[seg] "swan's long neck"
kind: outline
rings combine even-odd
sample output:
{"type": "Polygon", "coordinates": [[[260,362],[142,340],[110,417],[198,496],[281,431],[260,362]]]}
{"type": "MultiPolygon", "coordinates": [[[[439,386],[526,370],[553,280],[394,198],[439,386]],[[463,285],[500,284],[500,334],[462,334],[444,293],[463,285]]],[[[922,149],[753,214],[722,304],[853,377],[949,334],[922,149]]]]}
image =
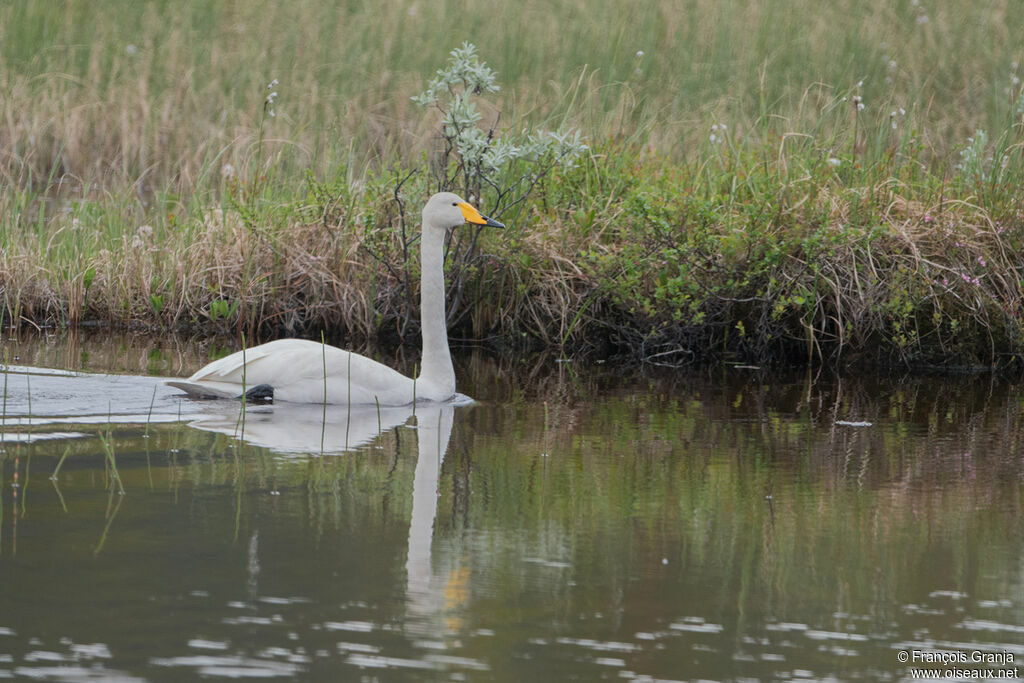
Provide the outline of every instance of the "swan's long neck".
{"type": "Polygon", "coordinates": [[[455,377],[447,337],[445,302],[445,289],[443,269],[444,230],[428,229],[425,216],[421,241],[421,323],[423,348],[421,372],[417,382],[417,393],[419,397],[435,400],[445,400],[455,393],[455,377]]]}

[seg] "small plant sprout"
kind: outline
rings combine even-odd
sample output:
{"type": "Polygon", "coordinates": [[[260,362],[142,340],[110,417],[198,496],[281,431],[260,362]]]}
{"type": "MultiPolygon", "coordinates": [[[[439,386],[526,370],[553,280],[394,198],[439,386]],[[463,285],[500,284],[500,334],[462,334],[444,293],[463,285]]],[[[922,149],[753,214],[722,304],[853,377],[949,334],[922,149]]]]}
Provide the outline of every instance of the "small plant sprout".
{"type": "Polygon", "coordinates": [[[975,183],[986,182],[991,178],[992,168],[992,157],[985,157],[988,144],[988,136],[985,130],[979,128],[975,134],[967,139],[967,145],[960,151],[960,161],[956,167],[961,178],[968,182],[975,183]]]}

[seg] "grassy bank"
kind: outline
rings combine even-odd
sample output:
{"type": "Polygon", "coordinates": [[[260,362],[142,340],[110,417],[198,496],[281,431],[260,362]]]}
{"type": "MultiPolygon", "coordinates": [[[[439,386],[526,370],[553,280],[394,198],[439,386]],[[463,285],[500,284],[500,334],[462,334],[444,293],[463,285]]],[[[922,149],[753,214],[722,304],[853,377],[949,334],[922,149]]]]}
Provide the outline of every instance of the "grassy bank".
{"type": "MultiPolygon", "coordinates": [[[[1008,362],[1024,352],[1024,244],[1021,71],[1023,16],[1008,3],[840,2],[823,11],[816,3],[660,2],[632,8],[570,1],[554,6],[496,7],[470,1],[327,7],[319,3],[104,3],[12,3],[0,5],[0,287],[5,324],[105,324],[244,331],[248,338],[326,331],[335,341],[408,340],[416,336],[416,260],[411,238],[421,203],[436,185],[427,163],[441,145],[438,112],[411,102],[453,47],[472,38],[503,87],[483,98],[483,126],[502,134],[525,127],[576,127],[591,147],[575,168],[556,168],[538,182],[528,200],[500,214],[511,229],[451,244],[451,334],[504,346],[545,346],[598,357],[619,352],[666,364],[721,357],[750,362],[863,361],[961,365],[1008,362]]],[[[489,211],[498,199],[485,191],[479,202],[489,211]]]]}

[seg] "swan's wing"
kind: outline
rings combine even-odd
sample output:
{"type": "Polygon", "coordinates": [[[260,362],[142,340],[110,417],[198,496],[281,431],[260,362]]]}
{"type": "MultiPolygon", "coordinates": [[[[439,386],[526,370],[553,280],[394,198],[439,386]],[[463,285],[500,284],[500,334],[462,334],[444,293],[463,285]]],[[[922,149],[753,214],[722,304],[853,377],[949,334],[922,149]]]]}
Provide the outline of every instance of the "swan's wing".
{"type": "MultiPolygon", "coordinates": [[[[289,367],[286,377],[268,377],[262,380],[262,372],[258,373],[259,381],[273,386],[275,399],[299,402],[323,402],[326,389],[327,402],[335,404],[359,404],[402,405],[413,402],[414,382],[393,369],[369,358],[347,351],[315,343],[309,354],[298,352],[280,357],[289,367]]],[[[277,366],[275,357],[273,365],[276,374],[277,366]]]]}
{"type": "Polygon", "coordinates": [[[224,382],[241,385],[244,378],[247,383],[252,383],[247,376],[256,366],[259,361],[264,361],[264,367],[268,358],[290,356],[296,353],[308,353],[307,345],[316,344],[302,340],[280,340],[290,342],[304,342],[300,344],[291,344],[283,345],[279,342],[272,342],[236,352],[208,364],[200,369],[189,378],[189,382],[224,382]]]}

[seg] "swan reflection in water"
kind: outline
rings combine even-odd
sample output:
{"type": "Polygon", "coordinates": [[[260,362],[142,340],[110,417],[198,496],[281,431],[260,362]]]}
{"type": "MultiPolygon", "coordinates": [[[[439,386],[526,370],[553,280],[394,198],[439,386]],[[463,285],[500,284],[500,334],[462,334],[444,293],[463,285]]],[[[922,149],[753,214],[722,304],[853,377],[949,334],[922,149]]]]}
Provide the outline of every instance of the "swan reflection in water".
{"type": "Polygon", "coordinates": [[[458,395],[451,401],[392,407],[300,404],[279,402],[272,405],[251,407],[246,412],[243,426],[236,402],[212,402],[212,406],[223,405],[224,413],[208,414],[189,423],[192,427],[236,437],[248,444],[266,448],[285,455],[311,454],[339,454],[373,442],[383,433],[414,421],[416,426],[418,456],[414,474],[406,566],[406,604],[409,630],[419,635],[436,635],[441,632],[441,620],[448,616],[450,596],[462,593],[453,584],[467,580],[458,571],[434,573],[432,558],[433,533],[438,501],[438,485],[443,461],[449,446],[456,408],[473,404],[471,399],[458,395]]]}

